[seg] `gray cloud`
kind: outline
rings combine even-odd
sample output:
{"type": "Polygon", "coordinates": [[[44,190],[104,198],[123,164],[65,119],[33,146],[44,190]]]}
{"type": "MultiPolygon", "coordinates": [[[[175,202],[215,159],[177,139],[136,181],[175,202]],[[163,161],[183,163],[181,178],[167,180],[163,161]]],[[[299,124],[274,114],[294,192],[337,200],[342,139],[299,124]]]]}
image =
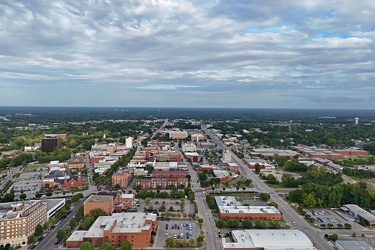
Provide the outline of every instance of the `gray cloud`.
{"type": "Polygon", "coordinates": [[[157,1],[41,1],[37,2],[7,0],[0,2],[0,86],[8,93],[0,92],[0,105],[49,105],[55,98],[43,104],[40,95],[50,96],[57,92],[67,96],[73,87],[77,93],[85,93],[92,98],[83,98],[78,95],[65,105],[86,106],[149,106],[260,107],[307,107],[320,101],[329,104],[325,108],[367,107],[375,102],[370,95],[374,90],[374,70],[375,66],[374,41],[375,5],[369,0],[350,2],[341,0],[328,2],[322,0],[280,1],[229,1],[163,0],[157,1]],[[30,96],[24,99],[15,98],[17,94],[30,96]],[[9,86],[13,86],[14,90],[9,92],[9,86]]]}

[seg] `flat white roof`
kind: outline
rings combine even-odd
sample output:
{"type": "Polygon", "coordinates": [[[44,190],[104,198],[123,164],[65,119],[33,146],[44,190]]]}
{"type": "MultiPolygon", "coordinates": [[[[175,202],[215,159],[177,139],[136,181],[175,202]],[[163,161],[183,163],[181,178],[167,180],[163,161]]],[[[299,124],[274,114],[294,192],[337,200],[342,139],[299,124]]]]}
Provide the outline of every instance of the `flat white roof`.
{"type": "Polygon", "coordinates": [[[235,242],[223,243],[223,248],[262,248],[266,250],[291,250],[289,249],[298,250],[316,250],[313,245],[310,239],[302,232],[298,230],[233,230],[232,235],[235,242]]]}
{"type": "Polygon", "coordinates": [[[231,214],[243,213],[244,214],[280,214],[280,213],[276,207],[272,206],[218,206],[218,208],[222,214],[228,213],[231,214]]]}
{"type": "Polygon", "coordinates": [[[229,176],[229,175],[228,171],[224,170],[213,170],[213,172],[215,176],[215,177],[220,178],[224,177],[229,176]]]}
{"type": "Polygon", "coordinates": [[[149,230],[151,224],[146,224],[144,220],[149,220],[156,221],[157,215],[149,213],[150,214],[140,213],[115,213],[110,216],[101,216],[97,218],[97,219],[88,231],[77,231],[69,237],[68,241],[78,241],[83,239],[83,237],[103,237],[103,230],[108,229],[117,221],[117,222],[112,231],[118,233],[133,233],[142,232],[142,230],[149,230]],[[104,228],[100,227],[104,225],[104,228]]]}

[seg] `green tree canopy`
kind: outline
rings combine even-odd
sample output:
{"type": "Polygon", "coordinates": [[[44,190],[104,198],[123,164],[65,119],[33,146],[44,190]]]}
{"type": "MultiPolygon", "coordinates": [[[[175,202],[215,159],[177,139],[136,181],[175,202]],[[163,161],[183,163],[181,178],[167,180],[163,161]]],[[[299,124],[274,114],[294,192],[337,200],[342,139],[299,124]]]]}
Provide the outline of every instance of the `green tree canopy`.
{"type": "Polygon", "coordinates": [[[65,230],[61,229],[57,232],[56,237],[59,241],[62,241],[67,238],[65,237],[67,236],[65,230]]]}
{"type": "Polygon", "coordinates": [[[91,242],[86,241],[80,244],[80,250],[95,250],[95,249],[92,244],[91,242]]]}
{"type": "Polygon", "coordinates": [[[132,244],[127,240],[125,240],[125,241],[121,243],[120,248],[120,250],[132,250],[132,244]]]}
{"type": "Polygon", "coordinates": [[[99,248],[99,250],[116,250],[116,249],[111,243],[107,242],[103,243],[99,248]]]}
{"type": "Polygon", "coordinates": [[[43,235],[44,231],[43,230],[43,226],[40,224],[38,224],[35,229],[34,236],[39,236],[43,235]]]}

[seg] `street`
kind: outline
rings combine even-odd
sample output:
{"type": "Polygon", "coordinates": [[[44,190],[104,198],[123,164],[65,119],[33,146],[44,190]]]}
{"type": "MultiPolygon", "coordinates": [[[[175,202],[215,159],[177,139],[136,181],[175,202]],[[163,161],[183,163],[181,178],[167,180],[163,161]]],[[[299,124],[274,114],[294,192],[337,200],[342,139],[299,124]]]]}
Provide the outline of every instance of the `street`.
{"type": "MultiPolygon", "coordinates": [[[[261,192],[265,192],[270,194],[272,200],[278,204],[278,208],[286,222],[292,223],[290,222],[295,222],[296,225],[291,225],[291,228],[297,229],[305,233],[315,245],[318,250],[324,250],[333,249],[333,245],[328,242],[323,238],[324,234],[319,230],[315,228],[311,227],[309,223],[292,208],[290,206],[287,202],[276,193],[274,189],[269,187],[266,183],[259,179],[260,178],[241,161],[231,150],[232,160],[239,165],[239,169],[242,175],[246,176],[248,178],[253,180],[253,185],[258,188],[261,192]]],[[[228,149],[217,136],[212,133],[207,129],[203,129],[206,134],[210,136],[212,140],[216,143],[219,148],[223,149],[228,149]]]]}

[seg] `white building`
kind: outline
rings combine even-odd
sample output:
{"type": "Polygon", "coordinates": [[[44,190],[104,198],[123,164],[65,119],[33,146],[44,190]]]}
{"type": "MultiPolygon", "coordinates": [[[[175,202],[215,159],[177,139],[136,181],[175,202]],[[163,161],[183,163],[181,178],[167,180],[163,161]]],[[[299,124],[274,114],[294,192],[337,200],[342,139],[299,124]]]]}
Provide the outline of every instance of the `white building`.
{"type": "Polygon", "coordinates": [[[224,163],[228,163],[232,162],[232,158],[231,154],[229,150],[225,150],[224,152],[223,150],[222,156],[222,160],[224,163]]]}
{"type": "Polygon", "coordinates": [[[359,121],[359,118],[357,116],[355,119],[355,125],[358,125],[359,121]]]}
{"type": "Polygon", "coordinates": [[[185,152],[196,152],[196,145],[193,143],[183,143],[182,146],[182,151],[185,152]]]}
{"type": "Polygon", "coordinates": [[[133,137],[127,137],[125,141],[125,148],[129,149],[133,148],[133,137]]]}
{"type": "Polygon", "coordinates": [[[203,134],[199,133],[195,134],[191,134],[191,140],[197,142],[198,142],[202,140],[204,140],[204,138],[205,138],[203,134]]]}
{"type": "Polygon", "coordinates": [[[316,249],[310,239],[302,232],[298,230],[235,230],[231,231],[234,242],[226,242],[225,237],[223,240],[223,249],[231,249],[253,250],[257,249],[272,250],[288,250],[292,249],[301,250],[316,250],[316,249]]]}

